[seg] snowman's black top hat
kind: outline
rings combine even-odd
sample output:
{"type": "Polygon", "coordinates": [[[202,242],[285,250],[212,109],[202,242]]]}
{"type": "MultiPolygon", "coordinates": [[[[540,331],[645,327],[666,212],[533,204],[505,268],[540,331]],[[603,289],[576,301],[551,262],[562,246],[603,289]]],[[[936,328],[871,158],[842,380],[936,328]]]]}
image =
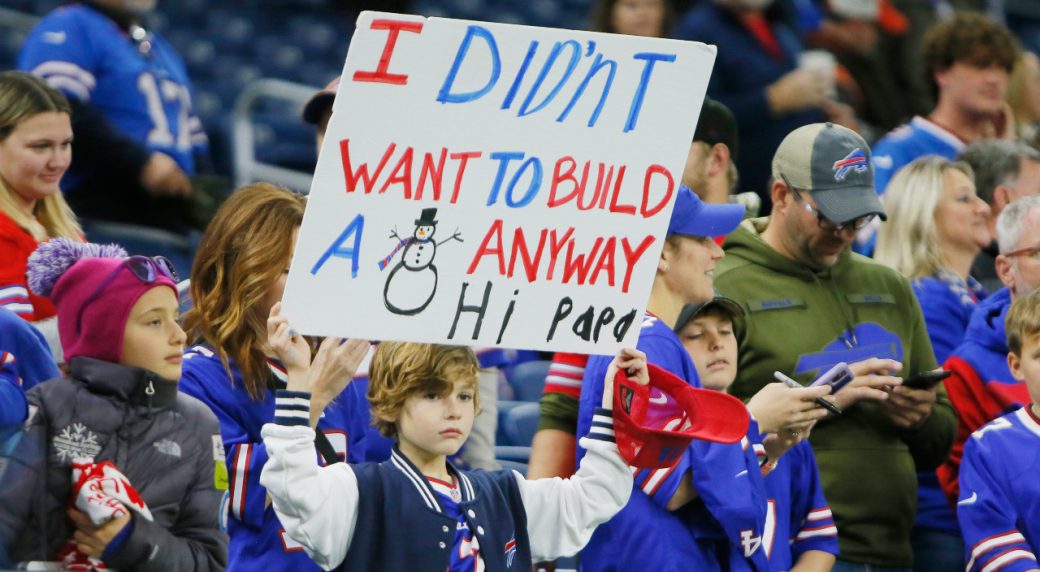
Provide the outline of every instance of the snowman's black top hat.
{"type": "Polygon", "coordinates": [[[414,222],[416,226],[435,226],[439,222],[435,219],[437,208],[426,208],[421,211],[421,217],[415,220],[414,222]]]}

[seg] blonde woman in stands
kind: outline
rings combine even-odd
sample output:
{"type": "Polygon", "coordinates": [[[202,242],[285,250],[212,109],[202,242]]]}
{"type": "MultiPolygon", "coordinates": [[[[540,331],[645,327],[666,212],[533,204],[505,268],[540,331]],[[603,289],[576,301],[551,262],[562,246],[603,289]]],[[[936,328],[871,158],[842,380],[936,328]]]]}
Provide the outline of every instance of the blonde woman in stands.
{"type": "Polygon", "coordinates": [[[9,71],[0,73],[0,306],[33,323],[44,333],[57,360],[61,361],[54,307],[48,299],[32,292],[26,283],[26,262],[39,243],[55,237],[63,237],[83,241],[82,231],[61,193],[60,182],[71,162],[72,144],[71,109],[65,97],[42,80],[27,73],[9,71]]]}
{"type": "MultiPolygon", "coordinates": [[[[975,256],[992,240],[988,226],[989,205],[977,196],[972,169],[965,163],[952,161],[936,156],[926,156],[913,161],[896,173],[882,198],[889,219],[879,230],[875,259],[907,276],[919,301],[937,363],[942,364],[961,343],[976,304],[987,295],[984,288],[968,274],[975,256]]],[[[952,570],[962,565],[963,545],[955,517],[940,487],[935,470],[919,472],[917,519],[911,536],[916,560],[932,562],[931,570],[952,570]],[[931,550],[932,545],[942,549],[931,550]]]]}

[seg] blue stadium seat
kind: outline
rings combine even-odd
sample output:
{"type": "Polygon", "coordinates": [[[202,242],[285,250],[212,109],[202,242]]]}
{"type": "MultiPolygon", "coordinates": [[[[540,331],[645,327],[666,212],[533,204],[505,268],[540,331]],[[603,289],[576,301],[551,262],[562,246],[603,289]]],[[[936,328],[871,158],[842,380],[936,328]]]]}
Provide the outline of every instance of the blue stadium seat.
{"type": "Polygon", "coordinates": [[[545,378],[548,372],[551,362],[547,360],[539,360],[520,363],[507,370],[506,375],[510,385],[513,389],[517,400],[524,401],[537,401],[541,397],[545,383],[545,378]]]}
{"type": "Polygon", "coordinates": [[[510,409],[503,416],[500,412],[500,424],[502,431],[502,437],[501,444],[509,446],[521,446],[530,447],[538,425],[540,412],[538,403],[524,403],[510,409]]]}
{"type": "Polygon", "coordinates": [[[506,459],[496,459],[496,460],[504,470],[514,470],[526,477],[527,473],[527,464],[506,459]]]}
{"type": "Polygon", "coordinates": [[[102,221],[80,220],[88,240],[97,243],[114,243],[120,245],[131,255],[155,256],[164,256],[172,262],[180,278],[187,278],[190,274],[199,236],[185,236],[154,228],[121,223],[102,221]]]}

